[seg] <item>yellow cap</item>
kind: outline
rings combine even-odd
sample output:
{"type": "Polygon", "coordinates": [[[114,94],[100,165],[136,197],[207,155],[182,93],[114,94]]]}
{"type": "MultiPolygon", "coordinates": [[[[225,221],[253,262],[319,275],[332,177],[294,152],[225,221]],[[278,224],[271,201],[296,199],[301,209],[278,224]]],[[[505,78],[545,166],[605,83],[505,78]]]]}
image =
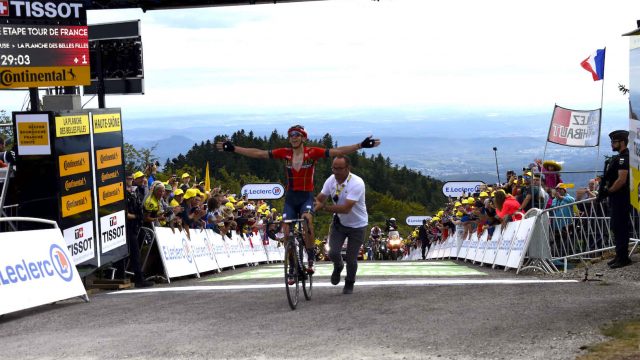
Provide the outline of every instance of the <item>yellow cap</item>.
{"type": "Polygon", "coordinates": [[[187,173],[183,173],[181,177],[183,179],[191,176],[187,173]]]}
{"type": "Polygon", "coordinates": [[[457,218],[458,217],[462,217],[463,215],[463,213],[459,211],[456,213],[457,218]]]}
{"type": "Polygon", "coordinates": [[[230,202],[228,202],[224,205],[227,207],[231,209],[231,210],[235,210],[235,209],[234,205],[230,202]]]}
{"type": "Polygon", "coordinates": [[[187,200],[196,196],[198,191],[196,190],[198,189],[191,189],[193,188],[189,189],[184,193],[183,199],[187,200]]]}
{"type": "Polygon", "coordinates": [[[487,192],[482,192],[478,195],[481,197],[488,197],[488,196],[487,192]]]}
{"type": "Polygon", "coordinates": [[[454,205],[454,207],[458,207],[462,205],[461,202],[457,201],[454,205]]]}
{"type": "Polygon", "coordinates": [[[232,203],[235,203],[236,201],[234,197],[232,196],[227,196],[228,201],[232,203]]]}
{"type": "Polygon", "coordinates": [[[138,171],[133,174],[133,179],[136,179],[144,176],[144,173],[140,171],[138,171]]]}
{"type": "Polygon", "coordinates": [[[174,196],[176,196],[183,195],[184,193],[184,191],[183,190],[178,188],[178,190],[177,188],[174,192],[174,196]]]}

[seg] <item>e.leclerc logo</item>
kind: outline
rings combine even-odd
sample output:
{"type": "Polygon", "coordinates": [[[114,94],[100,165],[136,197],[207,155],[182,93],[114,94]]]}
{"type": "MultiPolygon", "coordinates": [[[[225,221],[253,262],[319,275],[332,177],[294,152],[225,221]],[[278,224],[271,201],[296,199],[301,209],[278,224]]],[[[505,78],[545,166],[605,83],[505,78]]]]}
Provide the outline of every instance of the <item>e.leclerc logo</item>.
{"type": "Polygon", "coordinates": [[[62,248],[55,244],[50,247],[49,254],[49,259],[28,260],[24,259],[14,264],[0,265],[0,285],[4,286],[19,283],[23,283],[56,276],[56,275],[66,282],[70,282],[73,278],[73,267],[69,259],[66,255],[62,248]]]}
{"type": "Polygon", "coordinates": [[[73,268],[68,258],[62,248],[55,244],[53,244],[50,249],[50,259],[54,269],[57,273],[64,281],[69,282],[73,279],[73,268]]]}

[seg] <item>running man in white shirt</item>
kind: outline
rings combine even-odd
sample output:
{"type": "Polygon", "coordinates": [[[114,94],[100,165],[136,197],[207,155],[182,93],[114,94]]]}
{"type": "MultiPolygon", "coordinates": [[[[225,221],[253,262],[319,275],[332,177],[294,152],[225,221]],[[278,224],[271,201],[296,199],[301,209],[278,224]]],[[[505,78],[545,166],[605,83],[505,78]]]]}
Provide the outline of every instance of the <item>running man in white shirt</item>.
{"type": "Polygon", "coordinates": [[[329,238],[329,256],[334,265],[334,269],[331,278],[331,283],[336,286],[340,281],[340,276],[344,266],[341,254],[342,245],[347,237],[348,241],[346,256],[347,270],[343,294],[352,294],[357,270],[357,259],[360,248],[364,241],[365,231],[368,224],[368,216],[365,201],[365,185],[363,179],[350,172],[350,159],[345,156],[337,156],[333,159],[332,168],[333,175],[326,180],[321,191],[316,198],[315,211],[323,210],[334,213],[329,238]]]}

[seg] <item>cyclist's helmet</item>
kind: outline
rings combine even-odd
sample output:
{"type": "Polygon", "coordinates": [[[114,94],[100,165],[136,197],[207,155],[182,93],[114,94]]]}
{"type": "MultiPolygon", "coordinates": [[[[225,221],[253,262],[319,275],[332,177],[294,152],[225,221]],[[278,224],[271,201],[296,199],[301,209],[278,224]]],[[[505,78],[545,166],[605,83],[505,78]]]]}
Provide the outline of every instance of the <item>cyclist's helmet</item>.
{"type": "Polygon", "coordinates": [[[288,136],[290,136],[292,132],[297,132],[301,134],[304,138],[307,138],[307,133],[302,125],[294,125],[290,127],[287,132],[288,136]]]}

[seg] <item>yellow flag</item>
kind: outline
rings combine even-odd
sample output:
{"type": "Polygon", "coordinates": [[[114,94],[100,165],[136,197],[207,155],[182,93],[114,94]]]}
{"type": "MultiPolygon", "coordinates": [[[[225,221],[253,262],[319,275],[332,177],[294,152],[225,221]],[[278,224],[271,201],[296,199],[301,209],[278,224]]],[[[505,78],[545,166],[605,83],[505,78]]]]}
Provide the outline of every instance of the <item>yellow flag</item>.
{"type": "Polygon", "coordinates": [[[209,162],[207,162],[206,167],[205,176],[205,180],[204,178],[205,183],[204,187],[206,191],[210,191],[211,189],[210,183],[209,168],[209,162]]]}

